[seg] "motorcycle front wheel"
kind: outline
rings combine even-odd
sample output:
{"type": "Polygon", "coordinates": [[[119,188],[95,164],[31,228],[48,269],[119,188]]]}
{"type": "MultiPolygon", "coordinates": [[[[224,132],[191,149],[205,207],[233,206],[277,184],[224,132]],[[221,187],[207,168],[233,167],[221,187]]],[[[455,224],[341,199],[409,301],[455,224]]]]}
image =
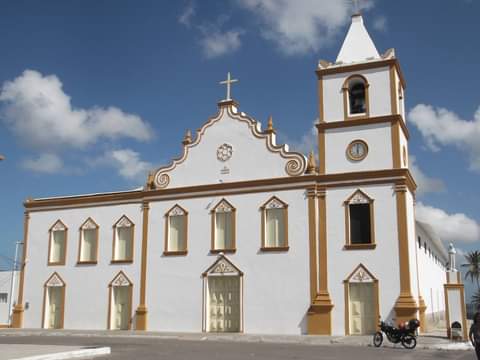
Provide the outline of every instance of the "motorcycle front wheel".
{"type": "Polygon", "coordinates": [[[373,337],[373,343],[375,347],[380,347],[382,344],[383,340],[383,336],[381,332],[376,332],[373,337]]]}
{"type": "Polygon", "coordinates": [[[401,340],[403,346],[407,349],[414,349],[416,346],[417,342],[415,337],[410,335],[405,335],[401,340]]]}

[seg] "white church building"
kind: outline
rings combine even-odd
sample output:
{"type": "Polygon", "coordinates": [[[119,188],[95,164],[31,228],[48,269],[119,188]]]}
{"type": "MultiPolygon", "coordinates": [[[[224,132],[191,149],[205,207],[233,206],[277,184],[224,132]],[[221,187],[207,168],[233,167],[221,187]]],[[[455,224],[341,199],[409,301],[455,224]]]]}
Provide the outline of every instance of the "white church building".
{"type": "Polygon", "coordinates": [[[240,110],[238,103],[230,97],[230,75],[227,82],[228,97],[218,103],[218,111],[194,133],[187,132],[180,155],[169,164],[151,172],[143,189],[130,191],[36,199],[25,201],[24,251],[19,293],[14,310],[13,327],[83,329],[128,329],[185,332],[235,332],[269,334],[311,334],[352,335],[373,333],[380,319],[400,321],[419,318],[423,326],[442,318],[445,309],[443,286],[446,281],[447,253],[428,225],[417,224],[415,218],[415,182],[409,169],[409,133],[405,117],[405,80],[393,48],[380,55],[368,34],[360,15],[355,15],[335,63],[320,60],[316,72],[318,83],[318,162],[314,156],[290,151],[287,145],[277,144],[272,119],[264,126],[240,110]]]}

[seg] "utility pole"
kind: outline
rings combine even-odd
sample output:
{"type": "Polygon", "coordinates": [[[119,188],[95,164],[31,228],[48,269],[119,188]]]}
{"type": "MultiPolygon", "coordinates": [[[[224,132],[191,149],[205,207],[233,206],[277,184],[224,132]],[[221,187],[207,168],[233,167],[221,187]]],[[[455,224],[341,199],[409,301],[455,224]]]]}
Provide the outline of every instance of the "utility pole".
{"type": "Polygon", "coordinates": [[[16,242],[15,250],[15,254],[14,258],[12,271],[11,276],[11,283],[10,290],[9,305],[8,309],[9,323],[11,327],[12,321],[13,309],[14,303],[13,305],[13,300],[15,296],[14,292],[15,290],[15,281],[17,269],[17,263],[18,251],[19,245],[23,245],[23,242],[19,241],[16,242]]]}

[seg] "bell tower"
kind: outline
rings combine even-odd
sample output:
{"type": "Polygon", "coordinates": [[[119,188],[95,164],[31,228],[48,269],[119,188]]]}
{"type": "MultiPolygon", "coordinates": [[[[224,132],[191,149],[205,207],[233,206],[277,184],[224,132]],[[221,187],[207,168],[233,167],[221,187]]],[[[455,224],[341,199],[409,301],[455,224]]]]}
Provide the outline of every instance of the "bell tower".
{"type": "Polygon", "coordinates": [[[320,60],[316,72],[318,79],[319,124],[317,126],[319,133],[320,174],[348,173],[350,172],[408,168],[408,139],[409,135],[405,122],[404,92],[406,84],[394,50],[390,49],[383,54],[379,54],[364,25],[361,14],[354,14],[352,18],[351,24],[335,63],[320,60]]]}
{"type": "MultiPolygon", "coordinates": [[[[318,216],[319,224],[325,224],[319,241],[320,247],[339,262],[374,266],[389,257],[394,266],[388,276],[392,281],[379,280],[380,286],[389,293],[388,311],[398,322],[407,321],[418,316],[420,297],[417,290],[417,272],[413,254],[416,248],[414,206],[416,185],[409,171],[408,146],[409,133],[406,125],[404,98],[406,83],[394,50],[390,49],[383,53],[379,53],[366,28],[361,14],[355,14],[335,62],[320,60],[317,66],[319,119],[318,125],[319,181],[328,184],[321,200],[326,211],[318,216]],[[352,214],[347,211],[348,200],[342,204],[345,211],[345,235],[339,231],[341,224],[335,219],[342,207],[339,200],[359,191],[368,193],[369,213],[360,222],[365,223],[370,235],[383,233],[374,240],[372,235],[365,240],[355,240],[356,245],[350,244],[348,239],[352,232],[352,214]],[[380,206],[388,205],[379,210],[374,203],[380,206]],[[333,181],[337,183],[329,187],[328,183],[333,181]]],[[[332,291],[325,286],[325,293],[331,294],[333,304],[339,303],[338,292],[332,291]]],[[[338,283],[336,272],[328,272],[328,284],[338,283]]],[[[349,333],[352,320],[345,315],[345,333],[349,333]]],[[[311,328],[315,331],[315,318],[311,316],[311,328]]],[[[334,323],[335,332],[342,328],[342,324],[334,323]]]]}

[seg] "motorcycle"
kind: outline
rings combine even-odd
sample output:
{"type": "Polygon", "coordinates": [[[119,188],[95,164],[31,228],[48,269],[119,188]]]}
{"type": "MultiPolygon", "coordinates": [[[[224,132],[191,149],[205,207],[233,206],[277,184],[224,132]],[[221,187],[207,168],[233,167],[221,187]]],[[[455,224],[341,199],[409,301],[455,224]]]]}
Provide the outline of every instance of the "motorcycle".
{"type": "Polygon", "coordinates": [[[420,322],[416,319],[411,320],[402,324],[397,328],[393,326],[382,321],[380,323],[380,331],[375,333],[373,339],[373,343],[375,347],[380,347],[383,342],[383,332],[389,341],[395,344],[400,343],[407,349],[415,349],[417,342],[416,338],[417,336],[417,330],[420,326],[420,322]]]}

